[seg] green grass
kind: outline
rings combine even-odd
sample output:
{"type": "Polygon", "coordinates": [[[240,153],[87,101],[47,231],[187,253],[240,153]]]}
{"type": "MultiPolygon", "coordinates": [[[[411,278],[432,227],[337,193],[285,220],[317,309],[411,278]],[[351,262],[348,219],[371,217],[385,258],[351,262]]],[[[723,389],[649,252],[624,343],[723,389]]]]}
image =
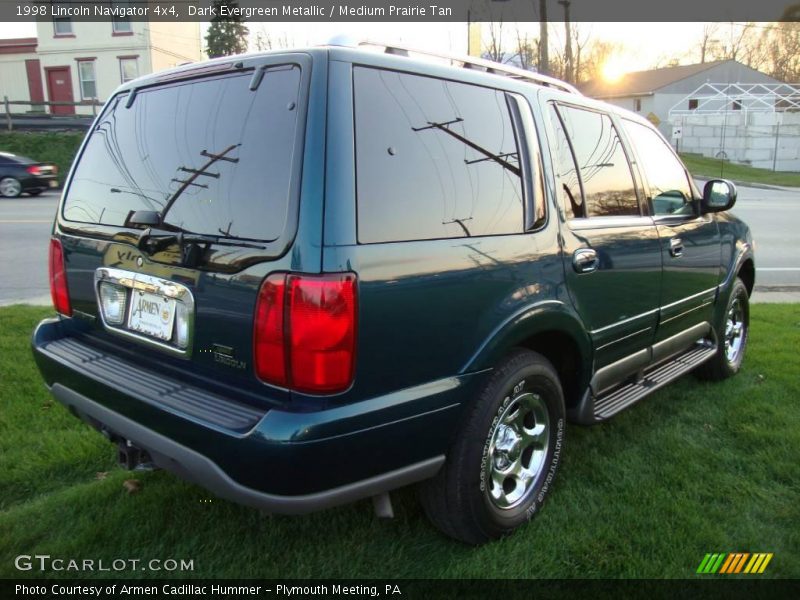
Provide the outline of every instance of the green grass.
{"type": "Polygon", "coordinates": [[[681,158],[693,176],[716,178],[721,177],[737,181],[751,183],[761,183],[775,185],[800,187],[800,173],[794,172],[774,172],[770,170],[735,164],[717,159],[706,157],[696,154],[682,153],[681,158]]]}
{"type": "Polygon", "coordinates": [[[25,132],[1,132],[0,137],[0,151],[23,155],[39,162],[48,162],[55,163],[58,167],[59,181],[63,183],[84,136],[84,133],[50,132],[43,133],[25,132]]]}
{"type": "MultiPolygon", "coordinates": [[[[686,377],[601,426],[567,428],[565,459],[551,496],[538,517],[507,539],[475,549],[445,539],[427,523],[410,489],[395,494],[395,520],[373,519],[369,501],[302,517],[270,516],[223,501],[202,502],[209,494],[164,472],[129,474],[114,467],[113,448],[99,435],[52,401],[43,386],[28,350],[30,331],[47,310],[29,307],[0,308],[0,577],[39,576],[37,572],[17,573],[12,559],[19,554],[42,554],[71,558],[193,558],[193,577],[390,577],[449,578],[692,577],[706,552],[775,552],[765,576],[800,578],[800,365],[796,354],[800,336],[800,305],[756,305],[752,311],[751,345],[741,374],[717,385],[686,377]],[[128,496],[122,481],[133,477],[141,482],[141,492],[128,496]],[[98,481],[95,473],[109,471],[108,477],[98,481]]],[[[159,576],[152,572],[124,572],[126,576],[159,576]]],[[[66,571],[56,577],[81,576],[66,571]]]]}

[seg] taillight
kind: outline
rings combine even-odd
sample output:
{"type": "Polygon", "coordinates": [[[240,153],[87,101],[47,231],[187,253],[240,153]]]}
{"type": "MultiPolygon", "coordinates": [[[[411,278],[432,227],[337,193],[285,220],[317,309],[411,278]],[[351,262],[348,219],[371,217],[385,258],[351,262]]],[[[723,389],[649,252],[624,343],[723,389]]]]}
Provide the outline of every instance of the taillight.
{"type": "Polygon", "coordinates": [[[284,319],[285,283],[286,275],[270,275],[263,283],[259,292],[254,321],[254,363],[257,376],[263,381],[284,387],[288,387],[288,375],[286,365],[286,341],[284,331],[284,319]]]}
{"type": "Polygon", "coordinates": [[[321,394],[337,393],[345,390],[352,384],[355,362],[356,315],[356,278],[353,273],[318,276],[294,275],[272,275],[266,279],[261,288],[256,309],[254,338],[254,361],[257,375],[263,381],[302,392],[321,394]]]}
{"type": "Polygon", "coordinates": [[[61,241],[53,237],[50,242],[49,257],[49,275],[52,301],[56,311],[66,316],[72,316],[72,311],[68,292],[63,250],[61,241]]]}
{"type": "Polygon", "coordinates": [[[40,166],[30,166],[26,168],[26,171],[30,174],[37,176],[41,175],[43,172],[40,166]]]}

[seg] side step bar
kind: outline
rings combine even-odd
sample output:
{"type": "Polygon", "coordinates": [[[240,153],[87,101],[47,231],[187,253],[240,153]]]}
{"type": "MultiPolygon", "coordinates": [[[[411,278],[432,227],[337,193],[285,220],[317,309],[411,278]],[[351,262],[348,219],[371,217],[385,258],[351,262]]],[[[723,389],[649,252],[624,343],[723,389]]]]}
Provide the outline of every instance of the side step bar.
{"type": "Polygon", "coordinates": [[[641,379],[614,388],[597,396],[593,395],[590,388],[586,393],[577,410],[571,415],[574,421],[585,424],[597,423],[605,420],[637,402],[643,398],[697,367],[712,357],[716,352],[716,346],[708,340],[702,340],[676,356],[645,372],[641,379]]]}

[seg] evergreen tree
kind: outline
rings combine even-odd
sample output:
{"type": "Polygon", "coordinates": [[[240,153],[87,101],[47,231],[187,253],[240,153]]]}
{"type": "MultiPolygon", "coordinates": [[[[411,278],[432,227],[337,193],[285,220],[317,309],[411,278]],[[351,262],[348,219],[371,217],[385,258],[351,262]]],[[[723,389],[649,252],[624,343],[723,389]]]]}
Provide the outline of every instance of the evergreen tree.
{"type": "Polygon", "coordinates": [[[236,1],[217,0],[213,2],[217,15],[212,20],[206,35],[206,50],[209,58],[238,54],[246,52],[248,47],[247,37],[249,32],[241,17],[220,16],[220,6],[225,5],[232,8],[238,6],[236,1]]]}

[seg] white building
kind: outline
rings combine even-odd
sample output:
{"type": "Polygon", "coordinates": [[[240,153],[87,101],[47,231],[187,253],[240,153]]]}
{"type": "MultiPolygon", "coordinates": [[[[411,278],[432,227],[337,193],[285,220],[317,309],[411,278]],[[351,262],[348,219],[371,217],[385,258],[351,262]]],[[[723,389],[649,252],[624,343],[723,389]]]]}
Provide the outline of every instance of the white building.
{"type": "MultiPolygon", "coordinates": [[[[0,102],[5,95],[11,100],[18,100],[43,99],[42,82],[38,57],[36,53],[37,38],[0,39],[0,102]]],[[[11,110],[15,112],[24,112],[31,107],[17,106],[11,106],[11,110]]]]}
{"type": "MultiPolygon", "coordinates": [[[[120,84],[137,77],[185,63],[202,60],[200,23],[182,22],[136,22],[125,19],[117,19],[109,23],[94,23],[74,21],[68,18],[37,22],[37,39],[0,40],[0,97],[7,96],[11,101],[27,100],[33,102],[77,102],[78,106],[52,106],[50,112],[57,115],[92,114],[94,104],[105,101],[120,84]]],[[[13,105],[12,112],[25,112],[32,110],[30,106],[13,105]]]]}
{"type": "MultiPolygon", "coordinates": [[[[617,81],[609,82],[598,79],[583,83],[578,86],[583,94],[608,102],[639,113],[653,122],[669,140],[672,132],[672,124],[669,120],[669,112],[681,100],[705,83],[782,83],[777,80],[759,71],[734,60],[724,60],[698,64],[677,66],[638,72],[628,73],[617,81]]],[[[690,98],[686,100],[686,108],[690,110],[697,107],[698,100],[690,98]]]]}

